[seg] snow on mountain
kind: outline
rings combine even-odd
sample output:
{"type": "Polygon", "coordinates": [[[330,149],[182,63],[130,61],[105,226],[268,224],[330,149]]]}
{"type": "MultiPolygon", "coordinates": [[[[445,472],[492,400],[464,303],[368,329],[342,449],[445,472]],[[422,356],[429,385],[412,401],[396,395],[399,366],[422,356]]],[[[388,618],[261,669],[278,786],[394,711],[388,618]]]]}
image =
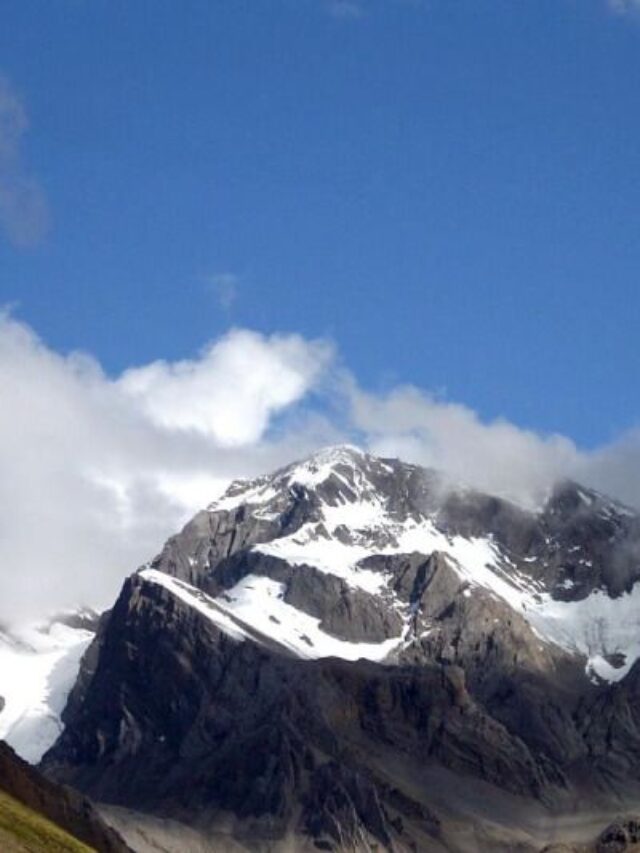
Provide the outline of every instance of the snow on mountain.
{"type": "Polygon", "coordinates": [[[604,590],[595,590],[584,599],[571,602],[557,601],[547,594],[519,604],[524,616],[545,640],[556,644],[571,653],[583,654],[587,659],[586,670],[587,674],[609,682],[619,681],[627,675],[633,665],[640,657],[640,583],[636,583],[630,592],[615,598],[610,597],[604,590]]]}
{"type": "MultiPolygon", "coordinates": [[[[416,552],[427,556],[435,552],[446,554],[459,577],[469,584],[469,589],[482,588],[521,614],[543,641],[557,645],[570,653],[586,656],[586,673],[608,681],[621,680],[640,655],[640,584],[634,584],[628,592],[614,598],[602,589],[595,589],[582,599],[570,601],[559,600],[539,581],[522,571],[491,534],[483,536],[452,535],[440,526],[438,508],[424,511],[417,505],[400,514],[390,498],[384,480],[398,478],[391,460],[378,460],[349,445],[326,449],[269,477],[232,484],[224,496],[209,507],[210,513],[242,507],[259,519],[278,518],[277,500],[297,489],[317,496],[317,508],[312,518],[293,532],[254,545],[251,551],[279,558],[294,566],[309,566],[344,580],[350,587],[376,595],[389,594],[389,576],[363,565],[364,558],[416,552]],[[333,487],[328,496],[321,490],[329,481],[333,487]]],[[[594,492],[576,487],[575,499],[602,518],[633,516],[633,511],[594,492]]],[[[258,601],[260,584],[251,586],[245,578],[226,594],[232,602],[258,601]]],[[[252,605],[243,611],[250,622],[261,609],[252,605]]],[[[278,601],[278,590],[270,585],[266,600],[278,601]]],[[[522,557],[521,564],[536,564],[537,555],[522,557]]],[[[572,588],[573,580],[562,581],[564,591],[572,588]]],[[[293,624],[301,615],[294,617],[289,607],[287,616],[293,624]]],[[[589,561],[578,557],[580,563],[589,565],[589,561]]],[[[337,646],[331,654],[342,655],[337,646]]],[[[391,605],[403,611],[398,601],[391,605]]],[[[555,507],[549,510],[551,515],[558,513],[555,507]]],[[[579,544],[570,550],[581,551],[579,544]]]]}
{"type": "Polygon", "coordinates": [[[30,625],[11,632],[0,632],[0,696],[5,703],[0,702],[0,740],[5,740],[27,761],[36,763],[54,742],[63,728],[60,717],[77,676],[81,658],[95,634],[91,630],[71,627],[61,622],[55,622],[49,625],[30,625]]]}
{"type": "Polygon", "coordinates": [[[344,579],[349,585],[374,593],[382,592],[388,580],[383,574],[362,568],[358,565],[366,556],[398,554],[416,552],[427,555],[437,551],[448,556],[454,569],[471,587],[482,587],[518,611],[545,641],[557,644],[567,651],[584,655],[587,659],[586,670],[605,680],[620,680],[640,656],[640,583],[635,584],[630,593],[614,598],[597,589],[584,599],[571,602],[555,601],[549,593],[541,593],[537,585],[519,575],[514,567],[505,569],[506,558],[490,538],[469,538],[447,535],[439,531],[431,519],[397,525],[380,513],[375,515],[375,524],[358,524],[361,519],[373,520],[367,504],[346,505],[343,521],[339,508],[327,507],[325,513],[325,532],[320,530],[322,522],[306,526],[293,535],[254,547],[255,551],[280,557],[293,565],[310,565],[320,570],[344,579]],[[338,525],[348,526],[348,518],[359,520],[351,529],[354,544],[346,544],[335,537],[338,525]],[[395,543],[376,548],[373,540],[383,533],[395,543]],[[606,659],[620,655],[625,661],[615,668],[606,659]]]}
{"type": "Polygon", "coordinates": [[[300,611],[283,601],[283,585],[265,577],[248,575],[236,586],[222,597],[212,599],[200,590],[165,574],[151,569],[145,569],[139,575],[146,580],[164,587],[181,600],[200,612],[219,629],[235,640],[272,641],[302,658],[338,657],[347,660],[366,659],[376,661],[382,660],[403,640],[402,636],[379,643],[353,643],[336,639],[320,629],[320,620],[300,611]]]}
{"type": "Polygon", "coordinates": [[[339,445],[320,450],[307,459],[287,466],[273,473],[249,480],[237,480],[232,482],[223,495],[208,506],[209,511],[231,510],[244,505],[253,506],[266,504],[287,489],[297,486],[312,489],[333,476],[345,482],[338,470],[339,465],[348,466],[361,486],[366,481],[358,467],[354,467],[354,460],[364,459],[368,458],[366,454],[355,446],[347,445],[339,445]]]}
{"type": "MultiPolygon", "coordinates": [[[[348,445],[324,449],[311,457],[254,480],[236,481],[204,512],[203,531],[193,538],[177,536],[190,578],[155,561],[140,572],[146,581],[163,587],[201,613],[236,641],[274,643],[301,658],[339,657],[351,661],[361,658],[393,664],[401,651],[420,638],[410,633],[416,605],[400,595],[390,557],[444,554],[466,598],[487,594],[524,618],[540,640],[582,659],[588,677],[609,683],[623,679],[640,656],[640,584],[632,578],[620,594],[611,595],[599,580],[586,587],[583,575],[596,572],[600,545],[591,547],[582,524],[604,526],[597,534],[608,541],[638,522],[636,513],[583,487],[567,487],[532,514],[468,489],[444,486],[437,474],[394,460],[377,458],[348,445]],[[295,573],[314,571],[341,582],[356,596],[352,601],[334,590],[336,598],[312,605],[288,600],[289,577],[269,576],[269,570],[248,562],[272,557],[295,573]],[[225,554],[212,558],[208,518],[218,526],[217,540],[228,537],[227,553],[247,561],[233,581],[207,595],[206,579],[225,554]],[[324,616],[339,602],[349,608],[362,606],[363,625],[377,641],[339,635],[324,616]],[[485,509],[494,502],[509,534],[517,523],[525,527],[520,550],[485,518],[485,509]],[[386,628],[376,631],[370,626],[377,621],[386,628]]],[[[0,716],[0,735],[31,761],[37,761],[61,731],[60,715],[78,671],[80,659],[93,635],[82,620],[72,623],[25,629],[11,636],[0,633],[0,696],[5,700],[0,716]]],[[[421,637],[427,636],[434,626],[428,620],[421,625],[421,637]]]]}

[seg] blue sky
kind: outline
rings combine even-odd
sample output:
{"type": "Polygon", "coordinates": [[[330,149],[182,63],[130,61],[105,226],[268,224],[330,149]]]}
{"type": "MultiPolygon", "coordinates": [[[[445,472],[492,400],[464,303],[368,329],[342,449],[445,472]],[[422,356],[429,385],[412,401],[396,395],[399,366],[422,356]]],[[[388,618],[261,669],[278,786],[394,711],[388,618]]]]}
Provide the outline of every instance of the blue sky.
{"type": "Polygon", "coordinates": [[[471,407],[485,420],[501,416],[536,431],[565,433],[587,448],[605,442],[638,423],[638,344],[640,244],[640,15],[599,0],[364,0],[360,3],[316,0],[153,0],[24,0],[4,4],[0,32],[0,71],[29,113],[30,129],[20,138],[20,170],[39,185],[51,222],[42,237],[27,246],[0,234],[0,297],[56,351],[87,350],[113,375],[132,365],[189,357],[232,326],[331,338],[362,386],[378,392],[405,381],[471,407]]]}

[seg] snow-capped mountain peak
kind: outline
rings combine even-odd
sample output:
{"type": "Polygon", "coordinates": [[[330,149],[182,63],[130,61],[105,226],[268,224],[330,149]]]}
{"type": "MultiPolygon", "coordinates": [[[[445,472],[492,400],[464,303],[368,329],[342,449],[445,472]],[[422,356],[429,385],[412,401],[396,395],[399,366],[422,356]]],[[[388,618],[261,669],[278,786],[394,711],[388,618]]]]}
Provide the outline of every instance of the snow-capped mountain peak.
{"type": "Polygon", "coordinates": [[[357,499],[359,489],[367,489],[367,469],[375,459],[353,445],[335,445],[318,451],[307,458],[290,464],[271,474],[251,479],[234,480],[222,496],[209,505],[209,511],[233,509],[242,505],[266,504],[270,499],[288,489],[302,488],[312,491],[331,479],[342,481],[350,490],[349,494],[353,500],[357,499]]]}
{"type": "MultiPolygon", "coordinates": [[[[424,564],[436,555],[446,556],[454,603],[465,598],[497,602],[506,616],[515,615],[530,633],[528,644],[552,648],[550,653],[577,657],[590,677],[612,680],[623,678],[640,654],[640,616],[635,616],[640,566],[631,556],[640,538],[640,522],[635,514],[574,483],[560,483],[539,513],[529,512],[497,497],[450,485],[436,472],[392,459],[381,459],[348,445],[326,448],[271,475],[232,485],[223,497],[209,506],[206,516],[175,538],[151,566],[213,594],[217,607],[251,621],[251,614],[270,613],[273,625],[284,622],[274,609],[278,600],[318,619],[321,632],[332,622],[329,611],[343,601],[374,629],[354,633],[345,622],[340,640],[376,639],[385,645],[395,638],[385,655],[390,662],[418,649],[421,637],[442,630],[400,583],[399,574],[407,558],[424,564]],[[329,596],[325,587],[338,584],[329,596]]],[[[299,639],[286,637],[287,646],[308,657],[309,636],[298,630],[299,639]]],[[[297,624],[299,617],[291,611],[285,623],[297,624]]],[[[379,659],[379,649],[370,649],[366,654],[379,659]]]]}

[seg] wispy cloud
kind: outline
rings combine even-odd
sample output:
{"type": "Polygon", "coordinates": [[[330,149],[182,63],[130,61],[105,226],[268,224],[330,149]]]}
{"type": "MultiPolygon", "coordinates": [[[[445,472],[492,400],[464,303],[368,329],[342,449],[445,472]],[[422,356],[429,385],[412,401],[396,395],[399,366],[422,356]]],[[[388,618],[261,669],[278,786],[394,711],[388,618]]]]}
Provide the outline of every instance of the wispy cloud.
{"type": "Polygon", "coordinates": [[[163,540],[194,512],[214,498],[232,477],[261,473],[336,437],[329,426],[316,417],[298,416],[272,436],[271,431],[283,414],[293,417],[299,404],[320,381],[332,361],[332,349],[326,342],[306,340],[296,335],[264,336],[250,331],[233,331],[208,345],[195,359],[171,363],[160,361],[127,370],[115,379],[108,378],[94,359],[81,353],[63,357],[46,346],[29,327],[6,315],[0,317],[0,507],[0,622],[85,601],[106,605],[116,592],[123,577],[158,550],[163,540]]]}
{"type": "Polygon", "coordinates": [[[640,0],[608,0],[608,6],[616,12],[622,14],[640,10],[640,0]]]}
{"type": "Polygon", "coordinates": [[[0,76],[0,227],[12,244],[21,247],[29,246],[38,242],[46,232],[50,222],[49,208],[44,191],[34,176],[30,174],[25,165],[22,150],[23,138],[28,129],[29,124],[24,104],[5,76],[0,76]]]}
{"type": "Polygon", "coordinates": [[[554,481],[559,477],[574,476],[583,469],[584,456],[570,439],[559,435],[545,436],[517,426],[504,419],[486,423],[472,410],[461,404],[444,400],[412,386],[399,386],[384,396],[369,394],[353,383],[350,389],[351,421],[366,434],[369,447],[382,455],[395,455],[415,463],[440,469],[453,481],[467,484],[486,492],[501,495],[526,505],[539,504],[554,481]]]}
{"type": "Polygon", "coordinates": [[[408,8],[412,7],[417,9],[426,8],[426,0],[321,0],[324,10],[334,17],[340,19],[360,19],[375,11],[384,8],[395,7],[399,9],[403,7],[408,8]]]}
{"type": "Polygon", "coordinates": [[[228,272],[223,272],[211,275],[206,278],[206,284],[207,288],[213,295],[222,309],[228,311],[232,308],[238,296],[240,284],[240,277],[234,273],[228,272]]]}
{"type": "Polygon", "coordinates": [[[326,3],[326,9],[333,17],[347,19],[355,19],[363,17],[366,13],[366,9],[364,0],[329,0],[326,3]]]}

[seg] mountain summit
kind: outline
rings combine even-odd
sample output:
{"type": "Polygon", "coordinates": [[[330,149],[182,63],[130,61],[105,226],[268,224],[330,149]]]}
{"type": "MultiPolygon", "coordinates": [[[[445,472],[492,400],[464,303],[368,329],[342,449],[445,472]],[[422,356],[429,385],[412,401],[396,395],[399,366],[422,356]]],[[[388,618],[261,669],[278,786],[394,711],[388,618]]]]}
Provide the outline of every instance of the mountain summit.
{"type": "Polygon", "coordinates": [[[42,763],[50,777],[76,785],[96,799],[152,820],[171,818],[174,833],[198,832],[198,849],[487,850],[539,849],[562,814],[574,811],[579,797],[606,814],[637,790],[640,725],[637,698],[640,668],[640,518],[635,512],[575,483],[561,483],[538,512],[528,511],[499,498],[448,484],[437,472],[341,446],[327,449],[265,477],[236,483],[167,543],[160,554],[128,579],[87,652],[63,717],[65,729],[42,763]]]}
{"type": "Polygon", "coordinates": [[[282,643],[301,657],[336,657],[394,661],[419,644],[420,635],[433,634],[433,625],[422,615],[420,582],[407,567],[437,554],[447,572],[463,586],[462,597],[491,598],[514,611],[541,638],[575,656],[586,658],[585,668],[592,679],[620,680],[640,654],[640,646],[629,639],[640,634],[640,586],[634,594],[634,583],[640,576],[640,521],[630,509],[570,482],[559,485],[539,512],[533,514],[500,499],[449,485],[434,471],[369,455],[347,445],[325,449],[268,477],[233,483],[222,498],[196,517],[140,575],[188,596],[188,588],[172,586],[171,577],[196,587],[213,599],[209,614],[223,613],[241,630],[243,625],[282,643]]]}

